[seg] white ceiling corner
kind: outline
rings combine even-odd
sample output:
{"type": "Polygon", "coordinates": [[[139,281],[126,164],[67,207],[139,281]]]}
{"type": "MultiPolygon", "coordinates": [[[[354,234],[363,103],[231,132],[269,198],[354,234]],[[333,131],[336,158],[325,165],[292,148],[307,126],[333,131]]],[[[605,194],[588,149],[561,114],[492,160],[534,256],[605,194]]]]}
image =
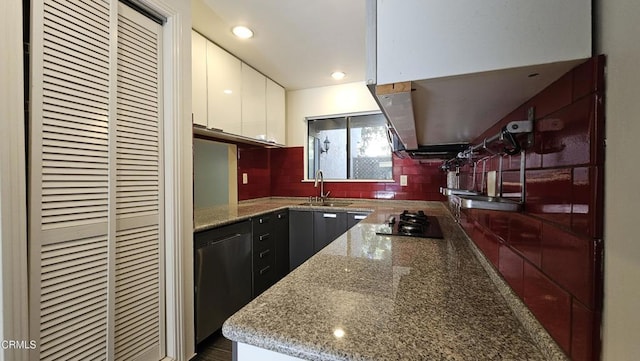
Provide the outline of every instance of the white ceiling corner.
{"type": "Polygon", "coordinates": [[[334,0],[312,1],[290,0],[192,0],[192,27],[214,42],[289,90],[303,89],[347,83],[365,81],[365,0],[354,1],[334,0]],[[249,26],[256,33],[253,39],[241,40],[234,37],[229,30],[234,26],[239,24],[249,26]],[[339,82],[329,76],[336,70],[344,71],[348,75],[339,82]]]}

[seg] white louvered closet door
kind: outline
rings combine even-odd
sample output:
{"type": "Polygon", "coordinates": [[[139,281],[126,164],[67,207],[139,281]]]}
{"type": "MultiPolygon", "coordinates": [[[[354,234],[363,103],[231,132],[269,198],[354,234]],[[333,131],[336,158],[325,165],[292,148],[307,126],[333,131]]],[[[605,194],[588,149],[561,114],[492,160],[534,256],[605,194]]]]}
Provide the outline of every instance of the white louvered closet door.
{"type": "Polygon", "coordinates": [[[161,26],[128,7],[120,4],[118,20],[117,89],[117,141],[116,220],[115,329],[115,355],[117,360],[158,360],[161,356],[164,319],[162,272],[163,217],[162,208],[162,163],[161,100],[161,26]]]}
{"type": "Polygon", "coordinates": [[[32,15],[29,171],[30,332],[38,347],[32,351],[31,360],[158,360],[164,356],[163,225],[162,139],[160,39],[161,26],[121,5],[115,17],[116,0],[34,0],[32,4],[32,15]],[[117,50],[111,39],[118,38],[117,50]]]}

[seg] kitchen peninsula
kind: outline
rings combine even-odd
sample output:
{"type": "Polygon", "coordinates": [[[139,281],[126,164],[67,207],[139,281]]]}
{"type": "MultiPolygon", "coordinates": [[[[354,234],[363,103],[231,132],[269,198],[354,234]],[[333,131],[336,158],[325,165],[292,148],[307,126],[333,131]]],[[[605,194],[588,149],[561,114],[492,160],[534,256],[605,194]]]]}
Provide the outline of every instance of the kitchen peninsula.
{"type": "MultiPolygon", "coordinates": [[[[280,360],[416,360],[437,359],[458,360],[497,359],[526,360],[566,359],[563,353],[504,284],[486,262],[476,257],[478,253],[442,203],[414,201],[370,201],[355,201],[341,210],[373,210],[367,218],[349,230],[227,320],[223,327],[223,335],[236,342],[237,360],[263,359],[280,360]],[[423,238],[377,235],[390,216],[400,214],[404,209],[421,210],[439,220],[444,236],[441,240],[423,238]]],[[[197,211],[195,229],[200,230],[276,210],[301,208],[299,199],[267,198],[214,209],[197,211]]]]}

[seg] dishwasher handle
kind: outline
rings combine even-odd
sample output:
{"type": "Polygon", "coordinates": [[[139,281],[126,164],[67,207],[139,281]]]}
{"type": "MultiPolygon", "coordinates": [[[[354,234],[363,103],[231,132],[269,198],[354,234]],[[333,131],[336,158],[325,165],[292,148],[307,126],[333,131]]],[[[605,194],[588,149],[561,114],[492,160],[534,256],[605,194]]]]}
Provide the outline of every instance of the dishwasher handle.
{"type": "Polygon", "coordinates": [[[229,241],[234,239],[239,238],[243,235],[239,233],[235,234],[231,235],[224,238],[215,239],[207,241],[202,243],[197,247],[198,249],[208,247],[214,245],[215,243],[229,241]]]}

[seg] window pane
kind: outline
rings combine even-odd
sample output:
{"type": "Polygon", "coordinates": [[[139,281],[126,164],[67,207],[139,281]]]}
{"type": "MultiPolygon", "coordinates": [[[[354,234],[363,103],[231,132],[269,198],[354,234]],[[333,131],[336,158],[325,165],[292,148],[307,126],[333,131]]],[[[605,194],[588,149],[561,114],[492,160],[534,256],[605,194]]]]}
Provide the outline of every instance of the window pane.
{"type": "Polygon", "coordinates": [[[387,135],[386,120],[382,114],[374,114],[376,115],[359,116],[350,118],[350,143],[351,147],[350,158],[350,179],[392,179],[392,165],[391,152],[388,141],[387,135]]]}
{"type": "Polygon", "coordinates": [[[376,179],[385,180],[392,179],[392,168],[391,151],[388,143],[386,121],[385,117],[381,114],[367,115],[308,120],[308,143],[307,152],[308,166],[307,175],[308,179],[313,179],[318,169],[323,171],[325,179],[376,179]]]}
{"type": "Polygon", "coordinates": [[[346,179],[347,175],[347,139],[346,118],[332,118],[309,121],[309,144],[311,145],[313,138],[313,147],[309,146],[309,159],[311,162],[311,155],[314,154],[314,163],[313,167],[309,163],[309,171],[308,178],[315,178],[315,172],[320,168],[323,172],[324,179],[346,179]]]}

